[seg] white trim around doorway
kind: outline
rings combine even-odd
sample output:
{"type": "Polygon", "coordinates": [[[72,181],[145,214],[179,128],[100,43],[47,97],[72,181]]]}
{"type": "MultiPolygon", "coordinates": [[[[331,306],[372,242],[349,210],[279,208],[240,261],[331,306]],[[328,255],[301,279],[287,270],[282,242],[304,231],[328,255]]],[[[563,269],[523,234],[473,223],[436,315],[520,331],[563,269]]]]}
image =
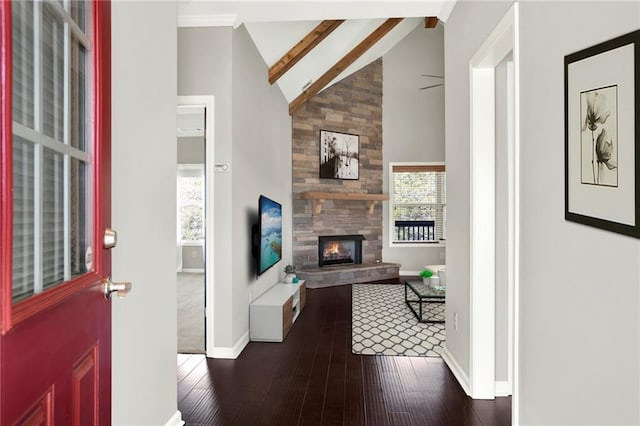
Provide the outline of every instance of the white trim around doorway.
{"type": "Polygon", "coordinates": [[[519,424],[518,405],[518,356],[519,280],[519,198],[518,194],[519,178],[519,64],[518,3],[515,3],[470,61],[470,80],[471,152],[470,168],[471,208],[470,337],[469,395],[476,399],[492,399],[497,396],[512,395],[512,417],[514,426],[519,424]],[[508,102],[513,114],[513,127],[508,149],[508,272],[508,328],[509,332],[508,353],[508,380],[499,382],[495,378],[495,209],[487,209],[486,205],[495,205],[495,68],[510,51],[513,55],[513,68],[509,70],[513,93],[508,102]]]}

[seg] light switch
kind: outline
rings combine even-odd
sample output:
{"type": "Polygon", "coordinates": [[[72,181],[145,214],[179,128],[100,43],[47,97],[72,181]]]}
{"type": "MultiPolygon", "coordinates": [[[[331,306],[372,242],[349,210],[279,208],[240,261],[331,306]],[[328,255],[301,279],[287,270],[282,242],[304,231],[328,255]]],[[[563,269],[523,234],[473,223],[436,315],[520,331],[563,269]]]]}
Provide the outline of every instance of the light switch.
{"type": "Polygon", "coordinates": [[[230,164],[228,163],[216,163],[215,166],[215,172],[217,173],[221,173],[230,172],[230,164]]]}

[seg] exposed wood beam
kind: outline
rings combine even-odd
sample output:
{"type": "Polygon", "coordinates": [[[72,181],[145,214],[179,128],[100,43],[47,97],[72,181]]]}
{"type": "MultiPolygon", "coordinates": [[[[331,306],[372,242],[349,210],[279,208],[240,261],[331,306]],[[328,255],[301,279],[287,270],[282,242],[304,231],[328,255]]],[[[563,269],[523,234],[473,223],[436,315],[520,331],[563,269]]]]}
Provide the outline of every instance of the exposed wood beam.
{"type": "Polygon", "coordinates": [[[439,21],[437,17],[425,17],[425,28],[431,29],[436,27],[439,21]]]}
{"type": "Polygon", "coordinates": [[[404,19],[402,18],[389,18],[369,35],[320,77],[295,99],[289,104],[289,113],[292,114],[310,98],[316,94],[353,63],[369,49],[374,45],[404,19]]]}
{"type": "Polygon", "coordinates": [[[345,21],[343,20],[324,20],[319,24],[274,64],[269,69],[268,81],[271,85],[276,81],[323,40],[341,24],[345,21]]]}

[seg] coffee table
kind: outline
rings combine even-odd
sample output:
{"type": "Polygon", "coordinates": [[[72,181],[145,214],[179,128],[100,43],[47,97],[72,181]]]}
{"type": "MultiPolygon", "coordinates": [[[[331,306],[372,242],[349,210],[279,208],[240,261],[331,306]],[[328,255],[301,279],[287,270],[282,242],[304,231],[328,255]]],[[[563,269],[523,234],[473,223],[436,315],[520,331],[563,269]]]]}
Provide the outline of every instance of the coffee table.
{"type": "Polygon", "coordinates": [[[423,283],[423,281],[410,281],[405,281],[405,302],[415,315],[419,322],[424,323],[445,323],[444,314],[433,315],[429,308],[429,304],[445,304],[446,289],[435,289],[423,283]],[[425,314],[433,316],[424,317],[425,314]]]}

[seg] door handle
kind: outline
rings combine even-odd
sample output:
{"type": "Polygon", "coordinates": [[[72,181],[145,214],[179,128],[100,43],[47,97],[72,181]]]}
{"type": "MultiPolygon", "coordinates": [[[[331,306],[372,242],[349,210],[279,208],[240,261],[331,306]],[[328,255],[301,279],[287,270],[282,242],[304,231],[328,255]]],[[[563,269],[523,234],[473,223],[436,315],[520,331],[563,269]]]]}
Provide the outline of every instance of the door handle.
{"type": "Polygon", "coordinates": [[[119,298],[125,298],[131,290],[132,286],[132,282],[112,282],[110,278],[108,277],[103,280],[104,288],[104,294],[106,299],[110,299],[112,293],[116,292],[119,298]]]}
{"type": "Polygon", "coordinates": [[[106,249],[110,249],[116,246],[117,242],[117,232],[114,230],[110,228],[106,228],[104,232],[103,241],[103,247],[106,249]]]}

